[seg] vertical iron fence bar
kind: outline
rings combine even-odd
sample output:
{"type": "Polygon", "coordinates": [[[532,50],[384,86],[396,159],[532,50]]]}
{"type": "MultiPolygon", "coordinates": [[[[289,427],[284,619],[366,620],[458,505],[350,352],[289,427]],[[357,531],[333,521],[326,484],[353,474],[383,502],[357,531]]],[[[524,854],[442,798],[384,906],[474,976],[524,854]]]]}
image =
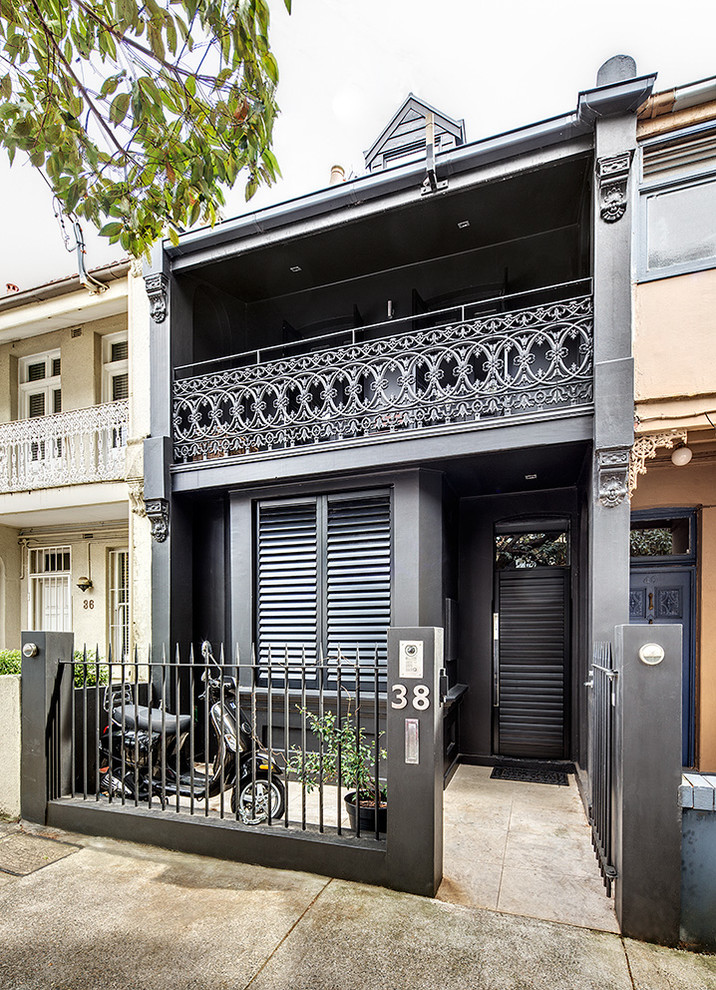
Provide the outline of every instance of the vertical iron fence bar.
{"type": "MultiPolygon", "coordinates": [[[[82,664],[83,672],[82,695],[82,730],[83,738],[82,742],[83,762],[83,798],[86,802],[88,794],[88,718],[87,695],[87,658],[85,649],[83,649],[83,659],[82,664]]],[[[70,696],[72,700],[72,705],[74,709],[74,667],[72,672],[70,696]]]]}
{"type": "Polygon", "coordinates": [[[210,758],[209,749],[209,686],[210,677],[209,658],[209,651],[204,653],[204,671],[203,675],[204,685],[204,691],[203,695],[204,701],[204,773],[205,780],[204,789],[204,816],[208,818],[209,812],[209,788],[208,784],[209,774],[209,762],[210,758]]]}
{"type": "MultiPolygon", "coordinates": [[[[324,782],[323,778],[324,764],[324,757],[323,736],[320,731],[318,735],[319,755],[319,833],[323,833],[324,829],[324,782]]],[[[319,688],[318,713],[319,725],[323,727],[324,707],[324,661],[323,644],[320,642],[318,657],[318,678],[319,688]]]]}
{"type": "Polygon", "coordinates": [[[126,802],[125,787],[126,769],[126,709],[125,686],[125,671],[124,656],[122,655],[120,666],[121,704],[121,804],[124,806],[126,802]]]}
{"type": "Polygon", "coordinates": [[[289,702],[289,660],[288,647],[286,643],[284,654],[285,669],[284,690],[284,749],[285,771],[285,796],[284,819],[284,827],[289,828],[289,725],[290,721],[289,702]]]}
{"type": "Polygon", "coordinates": [[[220,652],[220,666],[221,670],[219,687],[220,725],[221,726],[219,735],[218,744],[219,773],[220,777],[220,818],[224,819],[224,803],[225,771],[224,764],[226,752],[225,741],[225,727],[224,720],[225,716],[224,699],[224,671],[225,661],[224,646],[222,642],[220,652]]]}
{"type": "MultiPolygon", "coordinates": [[[[100,670],[98,653],[96,651],[95,656],[95,732],[94,736],[95,740],[95,797],[96,803],[100,798],[100,756],[101,740],[99,691],[100,683],[100,670]]],[[[74,791],[74,766],[72,786],[74,791]]],[[[86,653],[86,645],[84,649],[86,653]]]]}
{"type": "Polygon", "coordinates": [[[267,714],[268,750],[268,775],[267,779],[268,799],[268,825],[272,825],[272,769],[273,747],[272,733],[273,727],[272,702],[272,653],[269,649],[267,688],[267,705],[268,709],[267,714]]]}
{"type": "Polygon", "coordinates": [[[234,815],[237,822],[239,818],[239,809],[238,802],[240,790],[241,771],[240,764],[240,739],[242,730],[241,725],[241,700],[240,677],[240,655],[238,642],[235,645],[235,716],[235,748],[234,757],[235,761],[234,800],[234,815]]]}
{"type": "Polygon", "coordinates": [[[161,765],[161,792],[160,801],[162,812],[166,807],[166,759],[167,755],[166,744],[166,650],[164,645],[162,649],[161,674],[161,743],[160,747],[161,765]]]}
{"type": "Polygon", "coordinates": [[[378,694],[379,690],[378,659],[378,649],[376,644],[374,651],[374,699],[374,758],[375,762],[374,775],[375,831],[375,839],[379,840],[380,836],[379,825],[380,791],[379,776],[380,747],[379,742],[379,717],[378,694]]]}
{"type": "MultiPolygon", "coordinates": [[[[74,697],[74,660],[70,666],[72,686],[71,694],[70,717],[70,729],[71,733],[70,744],[71,782],[71,797],[75,797],[76,750],[75,743],[76,725],[76,721],[74,697]]],[[[83,650],[86,656],[86,645],[83,650]]]]}
{"type": "Polygon", "coordinates": [[[302,830],[306,830],[306,782],[305,775],[306,753],[306,659],[305,646],[302,647],[301,670],[301,767],[305,769],[301,779],[302,789],[302,830]]]}
{"type": "Polygon", "coordinates": [[[108,800],[111,805],[112,801],[114,784],[113,739],[113,693],[112,682],[113,672],[111,646],[108,652],[108,683],[106,692],[107,704],[108,732],[108,767],[107,771],[108,789],[108,800]]]}
{"type": "Polygon", "coordinates": [[[134,649],[134,689],[133,693],[134,713],[135,729],[134,752],[134,802],[136,808],[139,802],[139,694],[139,674],[138,653],[136,643],[134,649]]]}
{"type": "Polygon", "coordinates": [[[147,651],[148,681],[148,693],[147,698],[149,735],[148,746],[148,764],[147,768],[148,782],[148,795],[147,797],[148,809],[152,808],[153,784],[153,777],[154,773],[153,760],[154,741],[153,716],[153,700],[154,674],[152,658],[152,647],[148,644],[147,651]]]}
{"type": "MultiPolygon", "coordinates": [[[[252,788],[252,808],[251,815],[254,820],[256,816],[256,790],[257,732],[257,717],[256,694],[257,682],[259,673],[257,665],[257,655],[254,647],[252,659],[251,684],[251,766],[252,788]]],[[[269,659],[271,648],[269,645],[269,659]]]]}
{"type": "Polygon", "coordinates": [[[189,653],[189,687],[190,709],[189,750],[190,798],[190,815],[194,815],[195,795],[195,772],[194,768],[195,754],[195,678],[194,665],[195,661],[194,646],[191,642],[189,653]]]}
{"type": "MultiPolygon", "coordinates": [[[[356,703],[355,717],[356,719],[355,730],[355,742],[356,752],[360,754],[360,681],[359,650],[356,645],[355,677],[356,703]]],[[[355,798],[356,824],[355,833],[357,838],[360,837],[360,779],[357,775],[355,798]]]]}
{"type": "Polygon", "coordinates": [[[336,801],[337,823],[337,833],[340,837],[342,833],[342,825],[341,821],[342,817],[341,803],[342,791],[342,760],[341,733],[342,720],[341,715],[341,673],[342,655],[340,649],[337,650],[336,705],[336,719],[338,744],[337,749],[336,784],[337,790],[336,801]]]}
{"type": "Polygon", "coordinates": [[[179,645],[177,642],[175,649],[174,683],[175,730],[175,776],[176,796],[175,805],[177,813],[180,811],[181,791],[180,785],[181,777],[180,754],[181,745],[180,728],[180,689],[179,672],[181,659],[179,645]]]}

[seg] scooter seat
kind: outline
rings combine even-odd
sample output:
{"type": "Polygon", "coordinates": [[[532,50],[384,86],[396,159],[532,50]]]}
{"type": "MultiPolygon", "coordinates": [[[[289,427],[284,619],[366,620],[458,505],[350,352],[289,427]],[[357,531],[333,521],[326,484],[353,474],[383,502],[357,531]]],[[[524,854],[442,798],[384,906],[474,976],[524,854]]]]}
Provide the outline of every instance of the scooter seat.
{"type": "MultiPolygon", "coordinates": [[[[151,731],[161,733],[163,724],[167,734],[177,733],[177,720],[179,733],[189,732],[191,724],[191,715],[181,715],[177,716],[166,712],[163,714],[161,709],[151,708],[151,731]]],[[[131,730],[137,729],[147,731],[150,727],[149,708],[145,706],[126,705],[124,711],[124,728],[131,730]]],[[[122,707],[113,708],[113,719],[118,724],[122,725],[122,707]]]]}

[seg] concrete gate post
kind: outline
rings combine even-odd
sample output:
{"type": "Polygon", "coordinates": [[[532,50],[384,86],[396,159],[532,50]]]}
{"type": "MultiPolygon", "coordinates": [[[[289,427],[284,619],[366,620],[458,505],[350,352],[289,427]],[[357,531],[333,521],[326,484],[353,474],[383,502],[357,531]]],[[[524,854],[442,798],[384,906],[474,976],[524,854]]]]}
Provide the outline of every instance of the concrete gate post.
{"type": "Polygon", "coordinates": [[[387,735],[388,775],[387,863],[388,884],[394,889],[434,897],[442,879],[443,849],[443,717],[440,690],[440,673],[443,663],[443,628],[414,627],[388,629],[387,735]]]}
{"type": "Polygon", "coordinates": [[[624,936],[675,946],[679,939],[681,872],[681,812],[678,801],[681,776],[681,625],[621,625],[616,628],[615,668],[618,672],[615,753],[616,758],[615,833],[614,847],[617,873],[616,911],[624,936]]]}
{"type": "Polygon", "coordinates": [[[23,631],[21,637],[23,655],[21,671],[21,818],[45,825],[48,798],[68,793],[70,788],[71,732],[70,706],[73,702],[71,669],[65,670],[61,680],[58,676],[61,661],[72,661],[74,638],[73,633],[23,631]],[[51,784],[56,793],[50,794],[51,784]]]}

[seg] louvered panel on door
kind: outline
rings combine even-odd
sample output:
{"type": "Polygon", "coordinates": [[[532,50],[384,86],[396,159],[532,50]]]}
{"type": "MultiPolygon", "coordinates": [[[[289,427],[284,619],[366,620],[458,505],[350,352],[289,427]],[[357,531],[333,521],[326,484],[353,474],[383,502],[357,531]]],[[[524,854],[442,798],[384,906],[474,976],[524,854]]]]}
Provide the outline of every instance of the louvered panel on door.
{"type": "Polygon", "coordinates": [[[267,663],[270,647],[273,657],[283,662],[287,646],[289,662],[301,662],[304,649],[306,661],[315,659],[318,636],[318,622],[319,598],[317,561],[318,545],[316,502],[312,500],[305,503],[261,503],[258,508],[257,547],[257,635],[259,656],[262,663],[267,663]]]}
{"type": "Polygon", "coordinates": [[[557,567],[546,570],[503,571],[499,575],[499,702],[498,726],[500,755],[542,758],[564,758],[565,714],[565,673],[568,637],[567,572],[557,567]]]}
{"type": "Polygon", "coordinates": [[[388,494],[377,493],[373,495],[327,500],[326,566],[326,643],[330,657],[335,656],[338,648],[347,660],[354,661],[357,647],[363,660],[372,660],[376,646],[381,664],[386,662],[386,633],[391,614],[391,536],[390,499],[388,494]]]}

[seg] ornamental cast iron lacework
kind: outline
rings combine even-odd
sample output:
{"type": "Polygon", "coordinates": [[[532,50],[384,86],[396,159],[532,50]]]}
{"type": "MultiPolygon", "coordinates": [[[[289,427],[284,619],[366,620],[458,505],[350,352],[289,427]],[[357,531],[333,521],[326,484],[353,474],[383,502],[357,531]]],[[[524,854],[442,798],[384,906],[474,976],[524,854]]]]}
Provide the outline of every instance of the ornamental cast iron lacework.
{"type": "Polygon", "coordinates": [[[128,400],[114,402],[35,418],[0,424],[0,492],[26,491],[71,484],[123,479],[124,475],[128,417],[128,400]]]}
{"type": "Polygon", "coordinates": [[[437,427],[457,427],[490,418],[579,406],[592,403],[592,300],[586,296],[387,337],[175,381],[173,415],[175,460],[186,462],[219,456],[247,455],[332,441],[342,442],[437,427]]]}

